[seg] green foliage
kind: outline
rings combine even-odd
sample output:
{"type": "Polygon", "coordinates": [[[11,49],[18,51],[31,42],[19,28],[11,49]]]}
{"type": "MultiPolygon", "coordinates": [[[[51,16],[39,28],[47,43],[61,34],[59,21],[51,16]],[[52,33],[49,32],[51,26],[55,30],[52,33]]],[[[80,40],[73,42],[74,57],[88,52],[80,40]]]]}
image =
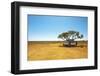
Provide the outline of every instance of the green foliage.
{"type": "Polygon", "coordinates": [[[79,39],[83,38],[83,35],[76,31],[72,31],[71,29],[71,31],[60,33],[62,34],[59,34],[58,38],[60,38],[64,40],[72,40],[79,39]]]}

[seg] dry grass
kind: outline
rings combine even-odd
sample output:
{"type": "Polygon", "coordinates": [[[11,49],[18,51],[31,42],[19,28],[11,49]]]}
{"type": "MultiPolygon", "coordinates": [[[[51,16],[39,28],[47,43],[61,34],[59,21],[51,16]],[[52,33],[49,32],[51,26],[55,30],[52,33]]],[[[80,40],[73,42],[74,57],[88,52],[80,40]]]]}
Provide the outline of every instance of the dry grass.
{"type": "Polygon", "coordinates": [[[62,42],[28,42],[28,59],[29,61],[34,60],[50,60],[65,59],[72,59],[87,58],[88,57],[87,44],[87,42],[83,41],[85,42],[78,42],[78,45],[75,47],[64,47],[62,46],[62,42]]]}

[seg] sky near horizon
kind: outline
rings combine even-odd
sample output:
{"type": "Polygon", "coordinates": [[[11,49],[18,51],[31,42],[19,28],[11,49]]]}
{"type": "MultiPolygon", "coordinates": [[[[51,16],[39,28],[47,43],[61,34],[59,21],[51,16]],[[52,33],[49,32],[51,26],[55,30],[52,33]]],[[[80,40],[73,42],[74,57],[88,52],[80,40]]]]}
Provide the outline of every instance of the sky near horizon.
{"type": "Polygon", "coordinates": [[[41,15],[28,15],[28,41],[55,41],[62,40],[57,38],[59,34],[63,33],[61,32],[66,32],[70,30],[78,31],[79,32],[84,35],[84,38],[83,39],[87,40],[88,26],[88,17],[71,16],[57,16],[41,15]]]}

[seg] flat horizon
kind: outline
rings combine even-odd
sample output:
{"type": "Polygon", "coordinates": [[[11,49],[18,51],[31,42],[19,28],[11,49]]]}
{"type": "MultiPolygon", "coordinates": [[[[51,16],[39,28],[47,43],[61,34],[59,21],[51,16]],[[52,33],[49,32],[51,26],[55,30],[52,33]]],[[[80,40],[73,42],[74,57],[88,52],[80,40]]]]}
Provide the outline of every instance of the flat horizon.
{"type": "MultiPolygon", "coordinates": [[[[62,40],[44,40],[47,41],[64,41],[62,40]]],[[[89,41],[87,40],[74,40],[77,41],[89,41]]],[[[44,41],[42,40],[37,40],[40,41],[44,41]]],[[[33,41],[28,41],[31,42],[33,41]]],[[[35,42],[34,40],[33,42],[35,42]]]]}

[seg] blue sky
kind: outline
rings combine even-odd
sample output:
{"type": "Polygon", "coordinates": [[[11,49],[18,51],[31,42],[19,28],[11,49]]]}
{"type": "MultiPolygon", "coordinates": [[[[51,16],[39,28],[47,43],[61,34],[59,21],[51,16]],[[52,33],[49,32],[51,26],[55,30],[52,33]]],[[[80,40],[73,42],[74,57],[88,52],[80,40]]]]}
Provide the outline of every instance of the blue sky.
{"type": "Polygon", "coordinates": [[[78,31],[82,34],[84,35],[84,39],[87,39],[88,19],[87,17],[71,16],[55,16],[39,15],[28,15],[28,41],[51,41],[60,40],[57,38],[60,33],[70,31],[68,30],[73,30],[78,31]]]}

